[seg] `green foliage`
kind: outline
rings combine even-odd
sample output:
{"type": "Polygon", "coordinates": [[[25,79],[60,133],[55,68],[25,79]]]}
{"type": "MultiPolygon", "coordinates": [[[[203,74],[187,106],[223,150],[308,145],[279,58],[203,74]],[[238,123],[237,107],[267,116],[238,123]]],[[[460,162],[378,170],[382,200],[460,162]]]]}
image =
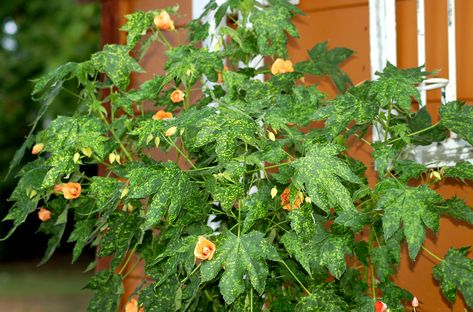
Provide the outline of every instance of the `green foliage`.
{"type": "Polygon", "coordinates": [[[467,141],[471,144],[473,144],[473,107],[464,105],[464,103],[458,102],[450,102],[446,104],[441,106],[440,110],[441,118],[442,116],[441,122],[445,127],[454,132],[458,134],[459,137],[467,141]]]}
{"type": "MultiPolygon", "coordinates": [[[[35,95],[47,106],[53,102],[67,80],[76,81],[81,88],[77,95],[78,109],[72,116],[60,116],[51,121],[48,127],[30,136],[17,158],[35,143],[44,145],[37,159],[20,170],[18,185],[11,197],[15,204],[5,219],[13,221],[12,232],[41,206],[51,211],[51,218],[41,224],[40,231],[50,235],[45,261],[59,245],[67,223],[72,223],[74,229],[67,241],[75,243],[72,260],[76,261],[84,248],[96,245],[98,257],[110,257],[110,269],[97,273],[86,287],[95,290],[89,311],[116,311],[123,278],[131,274],[132,254],[144,261],[147,279],[132,295],[146,311],[259,311],[265,306],[274,311],[373,311],[373,303],[380,298],[394,311],[401,311],[413,295],[395,285],[392,277],[399,267],[402,247],[406,242],[411,260],[415,259],[425,240],[426,227],[437,233],[441,214],[473,224],[473,212],[461,198],[443,199],[431,186],[446,177],[457,178],[467,183],[473,177],[471,164],[464,162],[450,168],[430,169],[409,159],[407,155],[413,145],[443,141],[450,129],[469,141],[469,107],[454,102],[441,107],[442,122],[434,124],[426,109],[414,110],[412,100],[420,98],[416,86],[428,75],[422,68],[398,69],[389,63],[377,80],[352,87],[349,77],[338,67],[354,53],[346,48],[329,49],[326,42],[315,45],[309,52],[309,60],[296,64],[294,72],[270,75],[269,66],[254,68],[245,64],[258,55],[287,58],[287,37],[298,35],[290,19],[301,11],[283,0],[270,0],[267,8],[253,0],[210,1],[203,16],[189,25],[191,44],[174,47],[152,23],[157,11],[130,13],[122,30],[127,31],[127,44],[109,45],[82,63],[69,63],[36,81],[35,95]],[[152,43],[166,50],[165,73],[154,76],[137,87],[129,86],[130,74],[143,72],[138,64],[152,43]],[[352,135],[371,146],[379,180],[372,186],[365,175],[368,165],[352,158],[346,150],[352,135]],[[331,99],[315,86],[298,83],[307,74],[330,78],[342,93],[331,99]],[[216,23],[232,16],[242,16],[234,28],[224,27],[208,38],[205,20],[213,9],[216,23]],[[367,134],[370,124],[377,125],[382,140],[370,144],[367,134]],[[101,176],[86,176],[83,166],[100,165],[105,170],[101,176]],[[198,47],[204,39],[216,40],[220,48],[213,51],[198,47]],[[162,120],[149,109],[152,104],[171,114],[162,120]],[[176,89],[184,93],[184,101],[172,101],[171,95],[176,89]],[[313,120],[325,121],[321,129],[306,128],[313,120]],[[69,182],[80,183],[82,192],[71,190],[69,182]],[[109,80],[97,83],[98,73],[104,73],[109,80]],[[111,90],[105,98],[97,97],[104,90],[111,90]],[[211,241],[202,247],[201,235],[211,241]],[[255,79],[261,74],[268,75],[266,80],[255,79]]],[[[464,251],[452,251],[434,270],[449,300],[458,288],[471,306],[471,262],[464,251]]],[[[167,8],[172,17],[176,10],[167,8]]]]}
{"type": "Polygon", "coordinates": [[[344,62],[353,54],[352,50],[345,48],[334,48],[330,50],[328,48],[328,42],[323,42],[315,45],[308,53],[310,57],[310,60],[297,63],[295,69],[298,71],[309,74],[319,76],[326,76],[330,78],[338,90],[342,92],[352,86],[352,83],[349,77],[339,68],[340,64],[344,62]]]}
{"type": "Polygon", "coordinates": [[[468,254],[468,248],[455,249],[451,248],[441,263],[434,267],[433,272],[434,278],[440,282],[440,287],[444,296],[451,302],[454,302],[456,298],[457,289],[462,294],[467,305],[473,307],[473,261],[465,256],[468,254]]]}
{"type": "Polygon", "coordinates": [[[308,147],[308,151],[306,155],[293,162],[292,166],[296,169],[294,177],[295,182],[302,186],[304,184],[309,195],[317,206],[327,211],[332,207],[343,210],[353,210],[354,206],[351,200],[351,195],[341,181],[347,181],[352,183],[361,184],[359,177],[354,174],[346,163],[336,156],[341,152],[341,147],[331,144],[317,144],[308,147]]]}
{"type": "Polygon", "coordinates": [[[406,237],[409,249],[409,255],[411,259],[415,259],[425,238],[425,226],[437,233],[439,225],[439,214],[433,209],[433,205],[438,204],[442,199],[437,193],[424,186],[414,188],[405,186],[399,186],[397,187],[388,189],[384,191],[379,202],[379,207],[384,209],[383,224],[383,231],[386,239],[391,238],[401,226],[406,237]]]}
{"type": "Polygon", "coordinates": [[[209,281],[215,278],[223,266],[225,270],[220,279],[219,287],[224,299],[227,304],[231,304],[237,297],[245,291],[245,283],[243,278],[246,273],[255,290],[260,294],[264,291],[267,276],[269,272],[265,259],[276,261],[281,260],[275,248],[266,241],[262,233],[255,231],[239,236],[235,236],[232,232],[227,231],[218,238],[216,246],[219,251],[212,260],[206,262],[202,265],[201,272],[201,277],[203,282],[209,281]]]}

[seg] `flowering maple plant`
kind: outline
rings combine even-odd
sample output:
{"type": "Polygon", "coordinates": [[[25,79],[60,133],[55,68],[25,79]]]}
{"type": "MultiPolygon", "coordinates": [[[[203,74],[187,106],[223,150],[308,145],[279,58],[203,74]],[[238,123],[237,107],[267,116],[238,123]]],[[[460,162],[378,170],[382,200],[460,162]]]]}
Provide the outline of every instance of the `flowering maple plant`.
{"type": "Polygon", "coordinates": [[[466,257],[469,248],[451,249],[442,259],[423,246],[427,229],[437,233],[441,214],[473,224],[473,212],[461,198],[443,199],[430,187],[446,177],[473,180],[473,165],[466,162],[436,171],[409,159],[409,147],[445,140],[449,130],[473,144],[473,108],[454,101],[440,107],[441,121],[433,124],[426,109],[414,110],[413,100],[421,101],[416,87],[428,74],[420,68],[399,69],[389,64],[376,81],[367,81],[355,86],[339,67],[353,52],[344,48],[329,49],[325,42],[311,48],[308,60],[293,64],[286,51],[288,37],[299,35],[290,19],[302,11],[282,0],[269,0],[266,8],[257,1],[227,1],[220,5],[211,0],[202,17],[189,23],[189,44],[174,47],[166,40],[166,32],[174,31],[175,8],[129,14],[122,29],[128,33],[126,45],[110,44],[82,63],[68,63],[36,81],[33,94],[43,105],[36,124],[59,92],[66,92],[62,82],[75,79],[82,88],[77,97],[77,111],[71,116],[57,116],[48,127],[29,136],[11,163],[15,167],[28,149],[38,157],[18,171],[19,182],[10,199],[16,202],[4,220],[14,222],[8,237],[31,213],[43,221],[39,230],[51,236],[43,262],[48,260],[61,241],[67,222],[75,226],[67,241],[75,243],[71,260],[76,261],[86,245],[97,246],[97,257],[111,257],[110,268],[95,273],[86,287],[94,291],[89,311],[116,311],[123,290],[122,279],[130,273],[124,270],[134,254],[144,261],[146,277],[128,300],[125,311],[401,311],[422,305],[410,292],[397,286],[392,278],[400,261],[401,246],[407,244],[409,256],[414,262],[421,248],[427,251],[438,263],[432,272],[446,298],[453,302],[458,291],[469,306],[473,307],[473,261],[466,257]],[[139,62],[149,46],[157,44],[166,51],[165,71],[135,88],[129,88],[130,74],[143,72],[139,62]],[[373,189],[367,185],[365,165],[346,154],[348,139],[353,136],[371,146],[379,180],[373,189]],[[211,11],[217,25],[229,14],[240,17],[233,27],[222,27],[210,38],[220,43],[214,51],[197,46],[210,35],[205,20],[211,11]],[[323,76],[331,80],[340,94],[330,99],[313,85],[304,83],[305,76],[323,76]],[[178,158],[162,162],[151,157],[150,150],[174,151],[178,158]],[[372,144],[364,136],[374,123],[385,138],[372,144]],[[97,164],[107,170],[104,176],[86,176],[84,167],[97,164]],[[247,64],[258,55],[266,56],[268,66],[251,67],[247,64]],[[325,120],[324,127],[301,131],[314,120],[325,120]],[[145,104],[155,103],[155,110],[145,110],[145,104]]]}

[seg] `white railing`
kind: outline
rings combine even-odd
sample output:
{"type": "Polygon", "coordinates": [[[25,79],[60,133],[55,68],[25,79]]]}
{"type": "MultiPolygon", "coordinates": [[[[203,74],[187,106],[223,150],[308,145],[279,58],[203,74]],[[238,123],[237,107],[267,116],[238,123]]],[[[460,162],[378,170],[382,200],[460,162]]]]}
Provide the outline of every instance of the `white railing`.
{"type": "MultiPolygon", "coordinates": [[[[396,14],[396,0],[369,0],[370,36],[371,79],[376,79],[375,72],[382,71],[387,61],[395,65],[397,61],[396,14]]],[[[466,141],[458,139],[455,134],[451,133],[450,138],[444,141],[426,146],[416,146],[409,154],[410,158],[429,167],[438,167],[453,166],[460,161],[469,161],[473,163],[473,148],[466,141]]],[[[448,12],[448,19],[444,22],[448,28],[448,79],[442,78],[429,78],[418,86],[421,96],[421,106],[427,105],[427,91],[441,88],[441,104],[457,99],[455,20],[455,0],[445,0],[448,12]]],[[[424,0],[417,0],[417,20],[418,66],[426,65],[425,14],[424,0]]],[[[375,124],[373,130],[373,141],[380,140],[381,132],[375,124]]]]}

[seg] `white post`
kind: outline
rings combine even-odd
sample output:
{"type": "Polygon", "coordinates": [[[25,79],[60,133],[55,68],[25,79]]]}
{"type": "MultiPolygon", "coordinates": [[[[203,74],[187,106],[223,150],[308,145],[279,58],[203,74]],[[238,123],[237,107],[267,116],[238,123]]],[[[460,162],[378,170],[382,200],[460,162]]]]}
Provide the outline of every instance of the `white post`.
{"type": "Polygon", "coordinates": [[[448,73],[449,83],[446,88],[446,102],[456,100],[457,96],[456,83],[456,55],[455,20],[455,0],[448,0],[448,69],[448,73]]]}
{"type": "MultiPolygon", "coordinates": [[[[382,71],[388,61],[395,66],[397,63],[397,49],[396,26],[396,0],[369,0],[369,12],[370,34],[370,49],[371,71],[371,79],[376,79],[375,73],[378,71],[382,71]]],[[[373,141],[379,141],[383,134],[379,124],[373,124],[373,141]]]]}
{"type": "MultiPolygon", "coordinates": [[[[418,62],[418,66],[425,66],[426,62],[426,53],[425,30],[425,11],[424,0],[417,0],[417,42],[418,46],[417,48],[418,62]]],[[[427,97],[425,88],[425,82],[420,83],[421,104],[420,102],[419,104],[421,107],[427,104],[427,97]]]]}

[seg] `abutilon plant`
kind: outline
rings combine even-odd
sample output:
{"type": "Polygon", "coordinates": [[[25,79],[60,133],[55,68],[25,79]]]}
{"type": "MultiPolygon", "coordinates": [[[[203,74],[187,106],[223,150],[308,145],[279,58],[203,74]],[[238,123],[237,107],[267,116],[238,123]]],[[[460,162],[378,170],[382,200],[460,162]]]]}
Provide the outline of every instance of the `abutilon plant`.
{"type": "Polygon", "coordinates": [[[51,236],[42,263],[48,260],[60,243],[67,223],[75,227],[66,241],[75,243],[71,259],[76,262],[85,246],[97,247],[97,258],[111,257],[110,268],[96,272],[86,287],[94,291],[88,311],[117,311],[127,265],[135,254],[144,262],[146,277],[127,302],[129,311],[375,311],[388,308],[390,312],[403,311],[419,303],[408,290],[398,287],[392,278],[400,261],[401,246],[406,244],[412,262],[423,248],[438,263],[432,272],[446,298],[453,303],[460,292],[468,306],[473,307],[473,261],[467,257],[468,248],[451,248],[445,256],[436,255],[423,245],[427,231],[438,232],[440,216],[445,215],[473,224],[473,212],[461,198],[444,199],[431,187],[447,176],[469,183],[473,178],[473,165],[465,161],[435,172],[407,157],[409,147],[445,140],[450,130],[473,145],[473,107],[455,101],[440,107],[441,120],[433,124],[427,109],[413,109],[420,98],[416,86],[430,74],[421,68],[399,69],[389,63],[376,81],[366,81],[355,86],[339,66],[354,53],[346,48],[329,48],[326,42],[316,44],[308,53],[307,60],[293,64],[287,52],[288,37],[299,36],[291,20],[302,11],[283,0],[270,0],[265,8],[255,0],[215,2],[211,0],[202,17],[187,24],[189,43],[172,47],[165,34],[174,30],[175,7],[129,14],[122,30],[127,32],[127,44],[109,44],[82,63],[66,63],[35,82],[33,95],[42,105],[35,126],[60,92],[69,92],[62,83],[73,79],[81,88],[73,116],[57,116],[46,129],[33,130],[13,160],[10,168],[16,167],[27,149],[38,156],[19,171],[17,186],[10,198],[15,204],[4,220],[13,224],[8,236],[31,214],[42,219],[39,230],[51,236]],[[139,62],[152,44],[167,50],[164,71],[136,87],[130,87],[130,75],[145,72],[139,62]],[[347,155],[347,142],[352,136],[370,146],[379,178],[374,188],[368,187],[365,164],[347,155]],[[214,51],[200,45],[209,35],[205,18],[213,10],[216,25],[229,14],[242,17],[231,27],[223,26],[215,36],[222,46],[214,51]],[[328,78],[339,92],[332,99],[302,78],[310,76],[328,78]],[[382,127],[384,139],[371,144],[365,135],[372,124],[382,127]],[[174,151],[177,158],[159,162],[151,155],[149,150],[174,151]],[[97,164],[107,170],[104,176],[86,176],[83,167],[97,164]],[[246,65],[257,56],[264,56],[266,65],[256,68],[246,65]],[[326,121],[321,128],[308,128],[312,121],[326,121]],[[263,73],[265,80],[254,78],[263,73]]]}

